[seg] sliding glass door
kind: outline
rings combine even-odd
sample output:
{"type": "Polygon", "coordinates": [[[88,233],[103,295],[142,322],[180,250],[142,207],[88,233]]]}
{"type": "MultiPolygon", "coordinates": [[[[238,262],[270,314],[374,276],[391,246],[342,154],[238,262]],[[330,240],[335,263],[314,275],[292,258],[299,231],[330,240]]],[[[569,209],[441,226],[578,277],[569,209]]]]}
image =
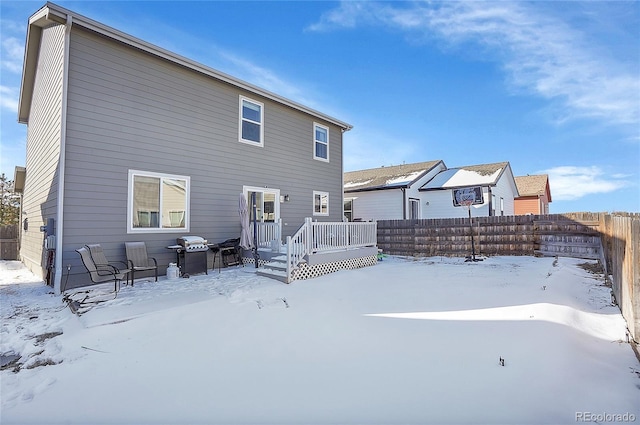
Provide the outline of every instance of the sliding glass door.
{"type": "Polygon", "coordinates": [[[250,221],[253,222],[254,218],[254,210],[252,202],[252,197],[255,193],[255,219],[259,222],[275,222],[279,220],[280,216],[280,207],[279,203],[280,193],[279,189],[263,188],[252,187],[244,186],[244,192],[249,207],[250,221]]]}

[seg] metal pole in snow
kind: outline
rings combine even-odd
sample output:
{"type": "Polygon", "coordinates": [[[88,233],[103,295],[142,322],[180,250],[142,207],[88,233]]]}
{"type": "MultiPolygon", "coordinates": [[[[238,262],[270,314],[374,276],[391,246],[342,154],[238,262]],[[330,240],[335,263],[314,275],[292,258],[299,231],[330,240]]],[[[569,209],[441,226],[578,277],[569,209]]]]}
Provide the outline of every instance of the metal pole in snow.
{"type": "Polygon", "coordinates": [[[468,208],[469,210],[469,217],[471,234],[472,250],[472,261],[475,261],[475,252],[474,239],[474,235],[472,223],[471,210],[471,206],[470,204],[468,208]]]}
{"type": "Polygon", "coordinates": [[[256,196],[256,192],[251,192],[251,198],[253,214],[253,243],[254,241],[253,253],[255,268],[258,268],[259,257],[257,243],[257,215],[256,196]]]}

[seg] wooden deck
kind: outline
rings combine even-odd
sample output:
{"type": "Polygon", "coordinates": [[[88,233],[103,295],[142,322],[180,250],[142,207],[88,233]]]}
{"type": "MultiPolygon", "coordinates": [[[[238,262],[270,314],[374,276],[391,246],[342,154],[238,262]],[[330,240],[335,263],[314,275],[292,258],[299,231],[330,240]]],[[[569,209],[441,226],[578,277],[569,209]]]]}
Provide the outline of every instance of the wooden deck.
{"type": "MultiPolygon", "coordinates": [[[[308,218],[294,235],[287,238],[284,244],[279,239],[280,232],[274,223],[267,223],[268,229],[259,230],[262,223],[258,223],[258,274],[270,277],[288,283],[295,280],[309,279],[340,270],[360,268],[376,264],[378,251],[377,246],[377,227],[375,222],[315,222],[308,218]],[[261,239],[260,235],[265,235],[269,240],[261,239]]],[[[245,263],[255,264],[254,251],[244,251],[245,263]]]]}

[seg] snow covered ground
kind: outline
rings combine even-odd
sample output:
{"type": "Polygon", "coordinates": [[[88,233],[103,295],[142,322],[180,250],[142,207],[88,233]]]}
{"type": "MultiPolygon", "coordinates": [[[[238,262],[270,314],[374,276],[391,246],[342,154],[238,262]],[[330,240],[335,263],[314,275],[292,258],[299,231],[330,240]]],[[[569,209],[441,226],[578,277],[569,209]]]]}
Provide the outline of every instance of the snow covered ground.
{"type": "Polygon", "coordinates": [[[388,257],[375,266],[285,285],[256,275],[253,267],[234,268],[186,279],[138,281],[134,287],[123,287],[115,299],[100,304],[78,317],[18,262],[0,262],[1,339],[0,353],[10,364],[1,371],[1,423],[84,424],[314,424],[448,424],[557,424],[587,422],[640,421],[640,365],[627,341],[626,325],[601,278],[579,266],[585,260],[520,257],[492,257],[477,263],[438,257],[419,259],[388,257]]]}

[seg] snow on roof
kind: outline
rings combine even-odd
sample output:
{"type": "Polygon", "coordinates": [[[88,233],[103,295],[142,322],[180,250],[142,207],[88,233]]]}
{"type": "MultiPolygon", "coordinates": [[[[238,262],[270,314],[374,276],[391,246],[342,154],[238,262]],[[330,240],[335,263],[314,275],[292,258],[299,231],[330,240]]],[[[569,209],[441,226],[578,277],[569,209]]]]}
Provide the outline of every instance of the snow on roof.
{"type": "Polygon", "coordinates": [[[420,170],[410,174],[396,177],[390,179],[386,181],[386,186],[404,185],[408,184],[414,180],[427,171],[428,170],[420,170]]]}
{"type": "Polygon", "coordinates": [[[421,188],[422,190],[437,189],[443,189],[459,187],[476,186],[495,184],[509,162],[503,162],[501,163],[468,166],[449,169],[441,172],[421,188]]]}
{"type": "Polygon", "coordinates": [[[345,191],[355,191],[394,188],[408,186],[441,163],[441,159],[435,161],[431,161],[393,166],[385,166],[377,168],[354,171],[344,173],[344,187],[345,191]]]}
{"type": "Polygon", "coordinates": [[[369,180],[357,182],[349,182],[344,184],[344,188],[351,188],[366,185],[372,181],[372,179],[369,179],[369,180]]]}

